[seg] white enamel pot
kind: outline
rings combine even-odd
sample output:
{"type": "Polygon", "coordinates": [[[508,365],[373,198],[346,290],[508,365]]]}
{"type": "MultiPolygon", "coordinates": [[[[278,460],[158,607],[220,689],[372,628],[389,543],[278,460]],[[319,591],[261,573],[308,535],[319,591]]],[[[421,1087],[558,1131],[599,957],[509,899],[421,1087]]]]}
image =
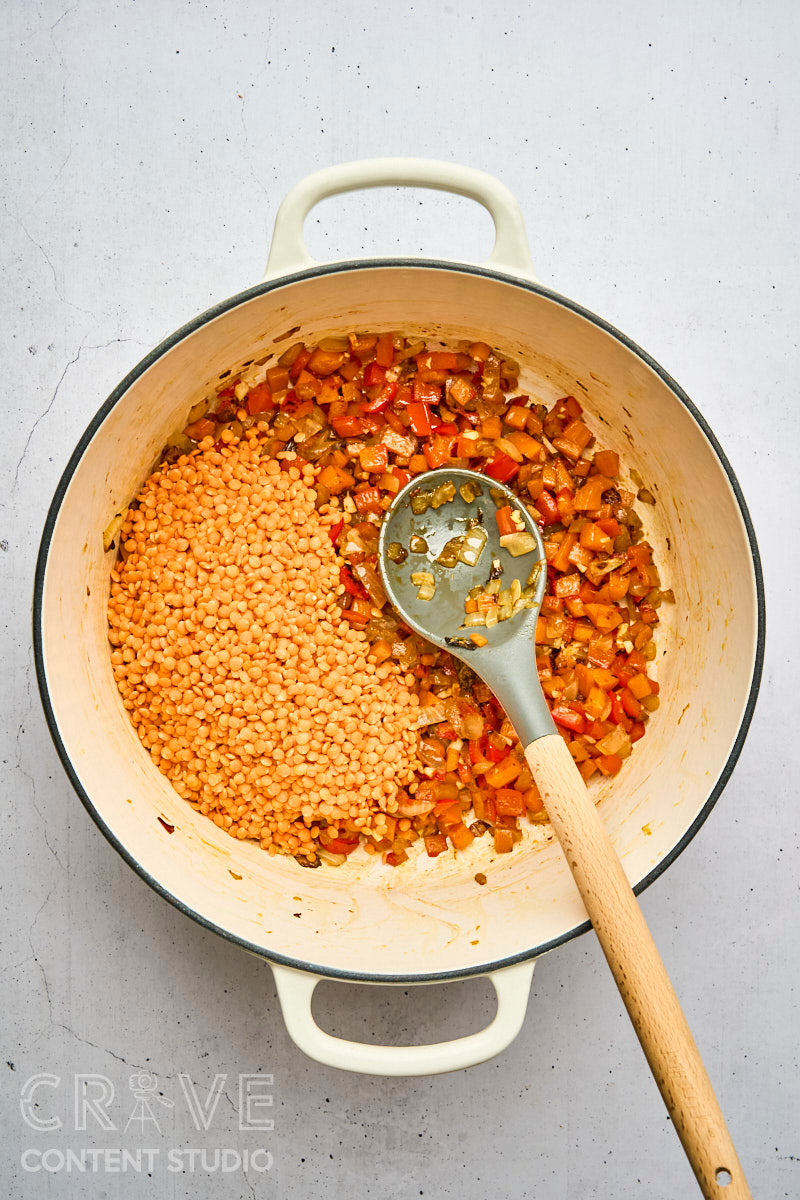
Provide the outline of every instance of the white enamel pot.
{"type": "Polygon", "coordinates": [[[730,776],[751,718],[760,676],[764,631],[763,595],[755,537],[738,484],[714,436],[691,401],[656,362],[606,322],[534,281],[520,209],[508,190],[486,175],[450,164],[410,160],[376,160],[319,171],[290,192],[278,213],[266,280],[197,317],[156,348],[122,381],[95,416],[68,464],[50,509],[40,550],[35,587],[34,636],[39,686],[52,736],[77,794],[113,846],[154,889],[203,925],[271,962],[288,1033],[309,1056],[336,1067],[385,1075],[431,1074],[473,1065],[502,1051],[523,1023],[535,958],[586,929],[586,916],[567,867],[546,826],[531,827],[513,854],[495,857],[489,839],[478,839],[466,853],[430,860],[423,854],[397,870],[359,852],[338,869],[307,870],[226,835],[177,796],[141,746],[121,703],[110,669],[105,616],[112,553],[103,553],[101,531],[138,490],[168,435],[183,426],[190,408],[232,370],[283,351],[290,341],[360,330],[400,330],[441,340],[485,339],[522,363],[521,388],[545,402],[567,393],[578,396],[599,439],[639,471],[658,500],[646,513],[646,532],[676,603],[662,606],[656,667],[663,703],[618,778],[600,784],[601,811],[630,881],[638,892],[658,876],[697,832],[730,776]],[[498,237],[487,265],[391,258],[323,265],[312,263],[302,241],[303,222],[312,205],[330,194],[379,185],[430,187],[470,196],[490,210],[498,237]],[[352,1043],[323,1033],[311,1017],[311,995],[320,977],[405,986],[487,975],[498,994],[497,1015],[488,1027],[468,1037],[439,1045],[397,1048],[352,1043]]]}

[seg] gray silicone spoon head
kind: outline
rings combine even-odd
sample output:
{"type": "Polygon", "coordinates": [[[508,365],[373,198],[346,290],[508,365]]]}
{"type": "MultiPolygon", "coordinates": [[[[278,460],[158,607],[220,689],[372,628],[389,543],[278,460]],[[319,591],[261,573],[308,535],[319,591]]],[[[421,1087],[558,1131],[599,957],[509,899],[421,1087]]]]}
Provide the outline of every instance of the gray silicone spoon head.
{"type": "Polygon", "coordinates": [[[546,559],[539,529],[523,503],[509,488],[471,470],[442,468],[415,478],[398,493],[383,521],[379,543],[379,569],[389,600],[402,619],[421,636],[464,661],[486,682],[501,703],[523,745],[556,731],[539,684],[536,662],[535,635],[537,617],[546,586],[546,559]],[[464,601],[472,587],[487,584],[494,559],[499,561],[503,569],[501,588],[508,589],[516,578],[524,590],[536,565],[534,605],[489,628],[464,628],[464,601]],[[451,569],[436,561],[446,542],[468,531],[468,521],[479,518],[488,539],[475,567],[460,562],[451,569]],[[521,514],[525,531],[534,535],[537,549],[514,558],[501,544],[496,519],[497,508],[492,493],[521,514]],[[413,513],[412,499],[449,481],[455,486],[455,498],[420,514],[413,513]],[[432,600],[421,600],[410,576],[425,571],[434,576],[435,590],[432,600]],[[396,543],[409,552],[402,563],[393,562],[386,551],[396,543]],[[417,554],[408,550],[413,536],[424,538],[429,551],[417,554]],[[464,499],[460,490],[466,483],[479,493],[471,503],[464,499]],[[468,636],[476,632],[488,639],[485,646],[476,646],[468,636]]]}

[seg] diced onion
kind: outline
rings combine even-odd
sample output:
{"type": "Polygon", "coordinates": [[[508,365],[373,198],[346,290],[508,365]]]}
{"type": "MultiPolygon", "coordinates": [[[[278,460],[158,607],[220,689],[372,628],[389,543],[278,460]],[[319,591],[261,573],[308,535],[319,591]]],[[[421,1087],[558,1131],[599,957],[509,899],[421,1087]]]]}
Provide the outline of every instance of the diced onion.
{"type": "MultiPolygon", "coordinates": [[[[480,485],[469,481],[459,487],[459,492],[462,498],[466,503],[470,504],[474,502],[476,498],[484,494],[480,485]]],[[[470,433],[465,433],[463,437],[469,437],[470,433]]],[[[478,435],[473,433],[472,436],[477,438],[478,435]]]]}
{"type": "Polygon", "coordinates": [[[460,561],[469,566],[476,566],[488,539],[486,531],[479,526],[470,530],[464,538],[459,554],[460,561]]]}
{"type": "Polygon", "coordinates": [[[413,572],[411,575],[411,582],[419,588],[417,597],[419,600],[428,601],[432,599],[435,593],[435,582],[434,577],[431,573],[425,572],[413,572]]]}
{"type": "Polygon", "coordinates": [[[514,557],[518,557],[532,552],[537,549],[537,541],[533,534],[527,532],[521,533],[509,534],[500,537],[500,546],[514,557]]]}
{"type": "Polygon", "coordinates": [[[454,568],[461,559],[461,553],[466,539],[463,535],[451,539],[445,544],[437,557],[436,561],[441,565],[447,568],[454,568]]]}
{"type": "Polygon", "coordinates": [[[500,437],[495,443],[498,450],[517,463],[523,463],[523,456],[514,444],[507,439],[500,437]]]}
{"type": "Polygon", "coordinates": [[[341,866],[346,860],[348,856],[341,854],[337,854],[329,851],[324,847],[320,845],[316,847],[319,858],[329,866],[341,866]]]}
{"type": "Polygon", "coordinates": [[[432,508],[437,509],[445,503],[452,501],[455,497],[456,491],[455,486],[450,480],[436,487],[431,496],[430,504],[432,508]]]}

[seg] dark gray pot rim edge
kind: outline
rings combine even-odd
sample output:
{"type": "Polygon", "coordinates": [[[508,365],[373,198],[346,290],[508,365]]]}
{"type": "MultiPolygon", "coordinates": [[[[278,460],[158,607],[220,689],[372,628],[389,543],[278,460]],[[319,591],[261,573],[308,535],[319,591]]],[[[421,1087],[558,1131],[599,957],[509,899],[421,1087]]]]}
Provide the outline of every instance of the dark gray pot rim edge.
{"type": "Polygon", "coordinates": [[[373,974],[321,966],[265,949],[224,929],[185,904],[149,873],[109,828],[82,787],[61,738],[50,699],[44,663],[42,629],[43,589],[50,544],[63,499],[83,454],[111,409],[146,370],[179,342],[219,316],[260,295],[294,283],[324,275],[364,269],[413,268],[453,271],[499,281],[541,296],[577,314],[619,341],[653,371],[690,413],[712,447],[725,472],[737,502],[746,531],[752,558],[757,600],[758,625],[753,673],[743,718],[728,759],[707,800],[693,822],[664,858],[633,888],[637,895],[651,885],[680,855],[704,823],[729,780],[742,749],[751,722],[761,682],[765,642],[765,599],[761,562],[752,521],[738,480],[714,433],[687,394],[653,358],[611,324],[575,302],[542,285],[497,271],[465,264],[427,259],[383,258],[320,265],[256,285],[212,306],[166,338],[141,360],[115,388],[85,430],[62,475],[48,511],[37,558],[33,599],[33,645],[37,682],[48,728],[68,779],[96,825],[129,866],[157,893],[205,928],[265,960],[328,978],[362,983],[391,984],[437,983],[478,976],[538,957],[591,929],[589,920],[542,944],[496,961],[450,971],[410,974],[373,974]]]}

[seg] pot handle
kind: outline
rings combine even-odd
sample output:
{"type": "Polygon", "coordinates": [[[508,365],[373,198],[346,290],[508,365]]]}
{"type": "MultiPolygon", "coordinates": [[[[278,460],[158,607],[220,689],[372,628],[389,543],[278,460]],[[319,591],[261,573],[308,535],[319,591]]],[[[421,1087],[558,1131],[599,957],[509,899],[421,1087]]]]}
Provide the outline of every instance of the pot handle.
{"type": "Polygon", "coordinates": [[[424,1046],[384,1046],[354,1042],[328,1034],[317,1025],[311,1011],[313,992],[323,977],[270,962],[287,1031],[294,1042],[309,1057],[325,1065],[365,1074],[388,1076],[418,1076],[438,1074],[474,1066],[501,1053],[516,1038],[524,1021],[535,962],[529,961],[487,973],[497,996],[497,1012],[491,1023],[479,1032],[456,1040],[424,1046]]]}
{"type": "Polygon", "coordinates": [[[338,194],[381,186],[428,188],[462,195],[475,200],[486,208],[494,221],[496,237],[493,249],[485,265],[522,276],[535,281],[521,208],[513,194],[495,178],[481,171],[447,162],[415,158],[377,158],[332,166],[307,176],[292,188],[284,199],[277,213],[265,276],[266,280],[318,265],[309,255],[303,239],[303,225],[310,210],[323,199],[338,194]]]}

